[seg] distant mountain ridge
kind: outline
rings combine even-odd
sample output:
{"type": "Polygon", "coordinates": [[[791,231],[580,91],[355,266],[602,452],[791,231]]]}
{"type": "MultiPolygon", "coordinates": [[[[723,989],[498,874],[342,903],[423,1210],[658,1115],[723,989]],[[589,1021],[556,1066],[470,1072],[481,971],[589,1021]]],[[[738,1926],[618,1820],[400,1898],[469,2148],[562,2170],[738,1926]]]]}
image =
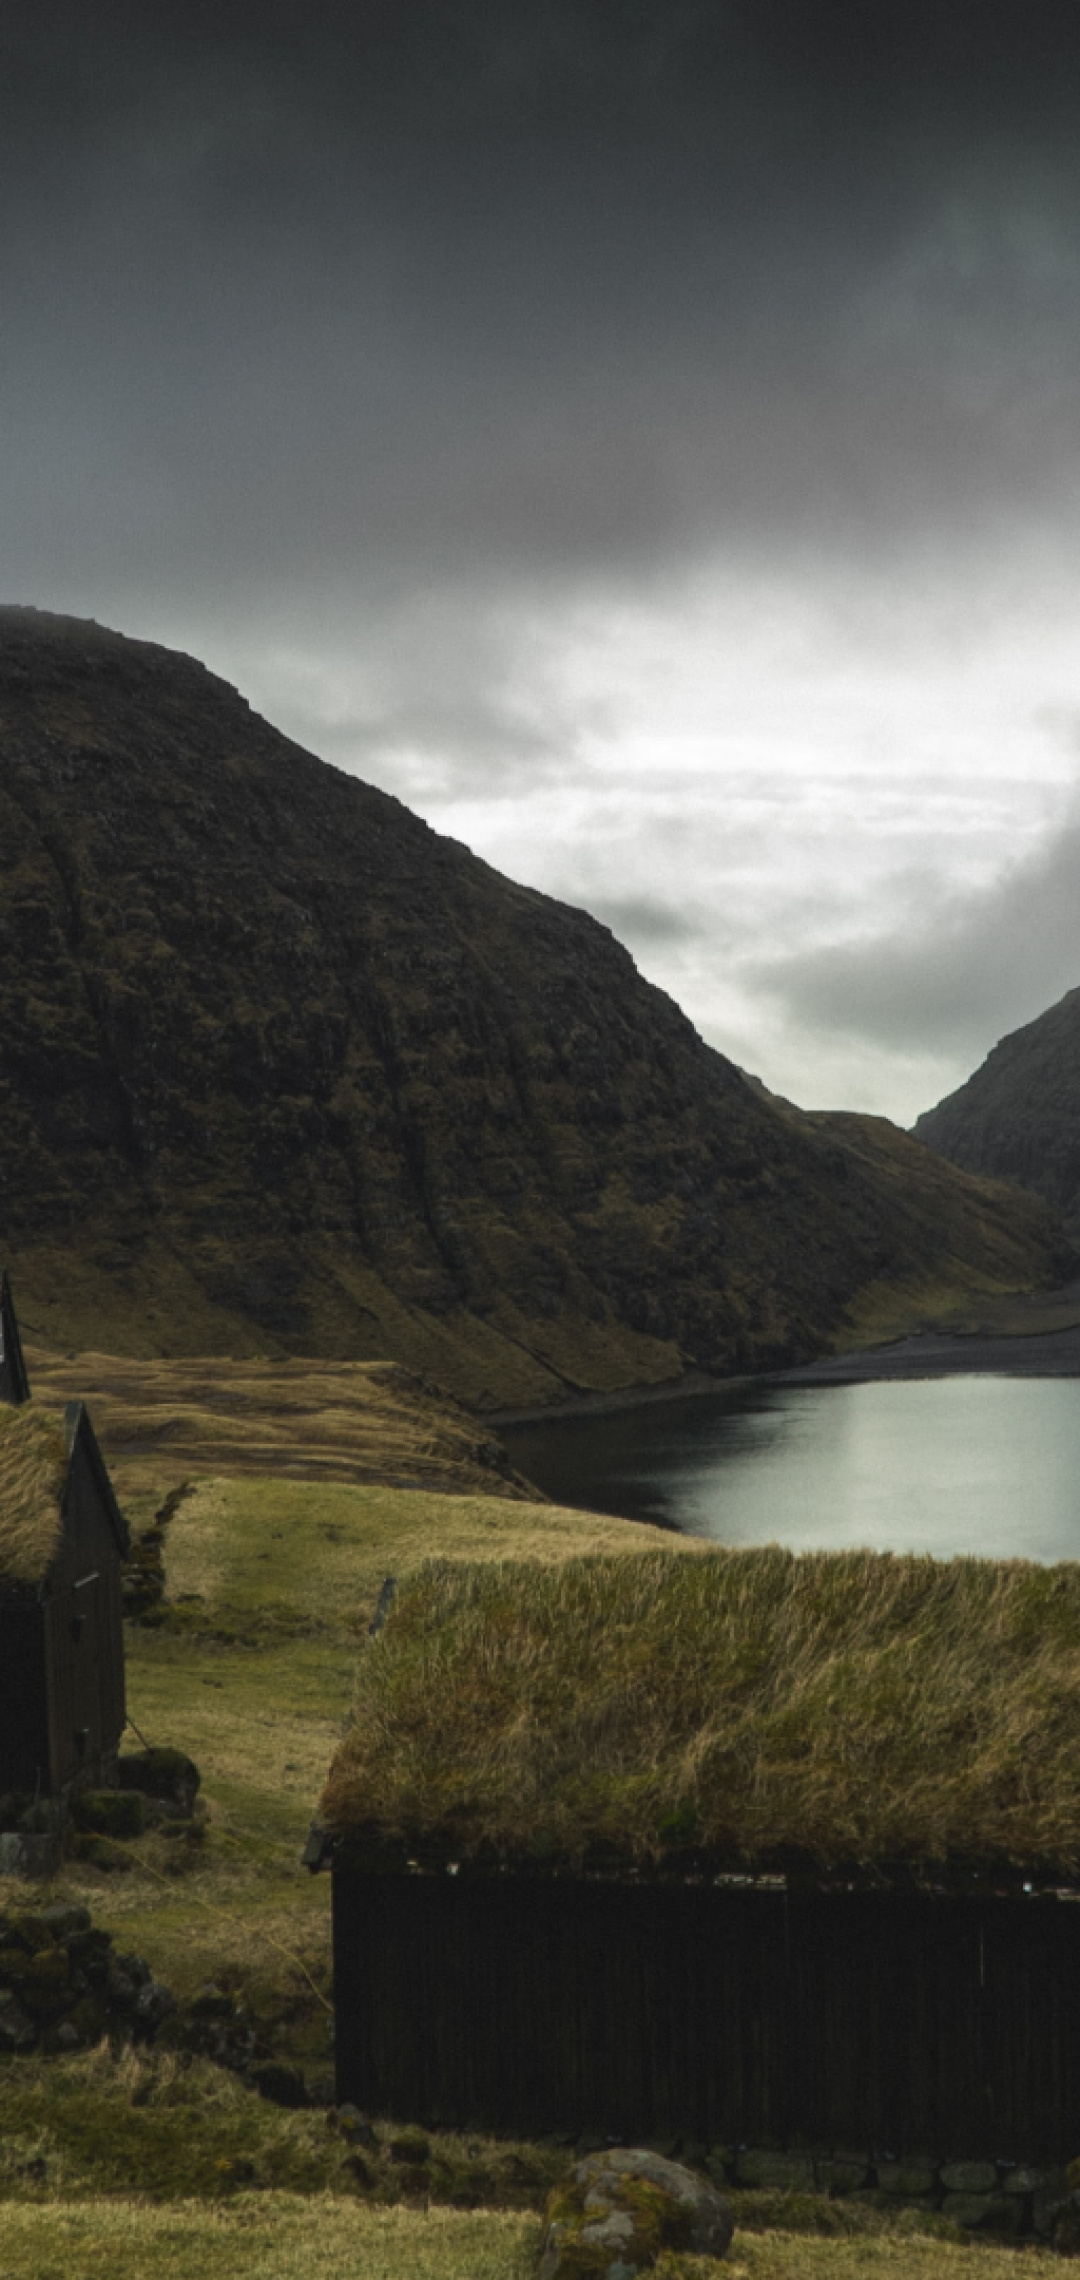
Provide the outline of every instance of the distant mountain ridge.
{"type": "Polygon", "coordinates": [[[920,1117],[913,1129],[917,1137],[956,1165],[981,1175],[1010,1180],[1045,1197],[1065,1218],[1074,1233],[1080,1232],[1080,988],[1074,988],[1044,1013],[998,1042],[979,1069],[958,1089],[920,1117]]]}
{"type": "Polygon", "coordinates": [[[27,1330],[51,1343],[157,1354],[266,1352],[401,1358],[480,1406],[509,1406],[678,1377],[687,1367],[729,1371],[794,1361],[836,1340],[854,1308],[903,1329],[925,1290],[943,1299],[1051,1279],[1059,1244],[1044,1205],[965,1178],[893,1128],[869,1119],[806,1117],[770,1099],[713,1049],[597,921],[503,877],[381,793],[300,750],[195,660],[82,621],[13,607],[0,612],[0,1237],[27,1330]]]}

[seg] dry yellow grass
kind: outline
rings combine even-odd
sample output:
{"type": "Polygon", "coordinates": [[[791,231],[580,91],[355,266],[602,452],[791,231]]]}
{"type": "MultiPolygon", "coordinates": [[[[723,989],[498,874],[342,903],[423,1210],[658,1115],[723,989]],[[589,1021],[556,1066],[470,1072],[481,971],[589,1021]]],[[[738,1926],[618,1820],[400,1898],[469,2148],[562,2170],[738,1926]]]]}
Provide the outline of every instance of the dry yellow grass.
{"type": "Polygon", "coordinates": [[[534,2267],[539,2220],[514,2213],[364,2208],[335,2198],[271,2192],[238,2196],[226,2208],[194,2200],[156,2206],[124,2201],[4,2205],[0,2235],[2,2280],[117,2280],[126,2273],[139,2280],[275,2280],[399,2280],[527,2280],[534,2267]]]}
{"type": "MultiPolygon", "coordinates": [[[[148,2280],[287,2280],[446,2280],[532,2280],[542,2233],[540,2218],[516,2212],[364,2207],[329,2196],[265,2192],[238,2195],[225,2206],[193,2200],[157,2205],[123,2200],[5,2204],[0,2245],[3,2280],[113,2280],[124,2271],[148,2280]]],[[[830,2241],[780,2233],[736,2236],[727,2260],[662,2257],[656,2280],[868,2280],[1018,2280],[1059,2266],[1048,2251],[944,2242],[915,2234],[830,2241]]]]}
{"type": "Polygon", "coordinates": [[[182,1360],[142,1360],[91,1352],[63,1360],[42,1348],[27,1346],[27,1364],[35,1396],[57,1405],[74,1398],[85,1400],[120,1497],[164,1489],[186,1476],[260,1474],[289,1479],[383,1482],[508,1497],[540,1493],[496,1470],[493,1436],[441,1389],[394,1362],[182,1360]]]}
{"type": "Polygon", "coordinates": [[[488,1841],[508,1854],[579,1857],[596,1844],[644,1860],[702,1845],[733,1861],[762,1864],[795,1854],[825,1864],[901,1865],[1004,1863],[1073,1875],[1080,1866],[1080,1566],[827,1553],[802,1556],[770,1546],[760,1550],[584,1558],[555,1567],[430,1565],[404,1585],[386,1628],[360,1659],[355,1715],[333,1766],[322,1810],[339,1831],[373,1826],[396,1838],[437,1841],[456,1854],[488,1841]]]}
{"type": "Polygon", "coordinates": [[[61,1531],[61,1497],[67,1464],[62,1421],[51,1409],[33,1401],[18,1408],[0,1406],[0,1585],[27,1585],[41,1580],[58,1550],[61,1531]]]}
{"type": "Polygon", "coordinates": [[[728,2259],[710,2268],[716,2280],[1035,2280],[1035,2275],[1059,2268],[1059,2260],[1048,2251],[1026,2246],[1021,2256],[1014,2248],[942,2242],[914,2234],[892,2237],[819,2240],[780,2232],[755,2236],[737,2235],[728,2259]]]}

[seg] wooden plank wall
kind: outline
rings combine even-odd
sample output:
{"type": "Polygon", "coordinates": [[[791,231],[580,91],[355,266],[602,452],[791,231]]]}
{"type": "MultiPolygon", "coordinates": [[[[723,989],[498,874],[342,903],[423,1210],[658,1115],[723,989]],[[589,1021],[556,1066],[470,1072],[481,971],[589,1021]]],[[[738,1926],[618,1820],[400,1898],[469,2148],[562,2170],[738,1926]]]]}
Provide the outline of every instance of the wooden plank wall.
{"type": "Polygon", "coordinates": [[[40,1600],[28,1594],[22,1599],[0,1604],[0,1790],[34,1794],[39,1789],[46,1795],[50,1788],[49,1738],[45,1672],[44,1616],[40,1600]]]}
{"type": "Polygon", "coordinates": [[[1039,2161],[1071,2160],[1080,2150],[1080,1905],[1048,1898],[936,1898],[914,1895],[433,1876],[381,1876],[363,1871],[343,1850],[334,1863],[334,1921],[338,2094],[368,2111],[437,2124],[527,2132],[594,2130],[622,2140],[686,2135],[710,2143],[845,2146],[885,2153],[1039,2161]]]}

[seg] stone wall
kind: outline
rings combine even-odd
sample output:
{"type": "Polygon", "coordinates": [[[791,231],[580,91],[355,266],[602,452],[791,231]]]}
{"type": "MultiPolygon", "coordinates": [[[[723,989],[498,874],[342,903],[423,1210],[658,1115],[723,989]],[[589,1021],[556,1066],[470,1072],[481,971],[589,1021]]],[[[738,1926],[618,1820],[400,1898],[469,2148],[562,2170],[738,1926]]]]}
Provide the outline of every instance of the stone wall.
{"type": "Polygon", "coordinates": [[[749,2147],[703,2146],[684,2142],[679,2149],[682,2161],[705,2168],[717,2184],[735,2189],[837,2196],[883,2208],[910,2205],[943,2214],[969,2231],[1016,2237],[1053,2238],[1068,2191],[1065,2168],[1014,2163],[990,2158],[949,2162],[933,2156],[898,2159],[887,2152],[841,2146],[790,2151],[749,2147]]]}
{"type": "Polygon", "coordinates": [[[94,2044],[107,2034],[111,2039],[149,2041],[176,2007],[170,1991],[154,1979],[150,1966],[141,1956],[115,1954],[111,1934],[93,1927],[89,1912],[83,1907],[59,1904],[32,1911],[0,1914],[0,2054],[71,2052],[94,2044]]]}

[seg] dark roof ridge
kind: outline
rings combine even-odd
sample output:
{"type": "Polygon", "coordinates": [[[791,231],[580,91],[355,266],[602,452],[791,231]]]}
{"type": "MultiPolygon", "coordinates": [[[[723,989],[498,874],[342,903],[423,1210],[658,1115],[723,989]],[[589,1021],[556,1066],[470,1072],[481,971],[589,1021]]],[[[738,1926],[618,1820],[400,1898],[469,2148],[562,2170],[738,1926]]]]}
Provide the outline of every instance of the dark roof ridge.
{"type": "Polygon", "coordinates": [[[0,1399],[14,1405],[19,1405],[32,1398],[8,1271],[0,1269],[0,1399]]]}
{"type": "Polygon", "coordinates": [[[131,1547],[130,1531],[117,1503],[109,1474],[94,1429],[89,1410],[83,1400],[73,1400],[66,1404],[63,1413],[63,1426],[68,1459],[68,1478],[77,1447],[82,1446],[94,1474],[121,1556],[127,1558],[131,1547]]]}

